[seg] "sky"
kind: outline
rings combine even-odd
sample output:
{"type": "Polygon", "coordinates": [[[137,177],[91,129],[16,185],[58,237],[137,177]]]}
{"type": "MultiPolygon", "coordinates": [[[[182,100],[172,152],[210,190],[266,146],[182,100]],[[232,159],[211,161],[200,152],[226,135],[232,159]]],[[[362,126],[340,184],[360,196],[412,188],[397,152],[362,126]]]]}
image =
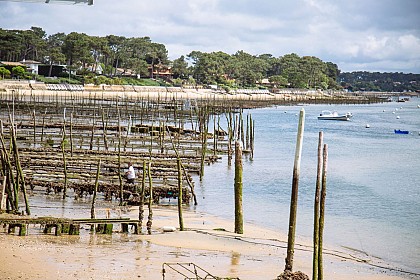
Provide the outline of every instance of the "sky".
{"type": "Polygon", "coordinates": [[[420,0],[246,0],[157,0],[153,1],[141,0],[94,0],[94,5],[80,4],[62,4],[67,2],[51,0],[49,4],[38,2],[28,2],[0,0],[0,28],[26,30],[33,26],[40,27],[50,35],[60,32],[66,33],[77,32],[93,36],[118,35],[128,37],[150,37],[153,42],[164,44],[171,60],[188,55],[191,51],[212,52],[221,51],[232,55],[241,50],[252,55],[270,54],[277,57],[292,53],[302,56],[315,56],[326,62],[334,62],[342,72],[360,71],[420,73],[420,0]]]}

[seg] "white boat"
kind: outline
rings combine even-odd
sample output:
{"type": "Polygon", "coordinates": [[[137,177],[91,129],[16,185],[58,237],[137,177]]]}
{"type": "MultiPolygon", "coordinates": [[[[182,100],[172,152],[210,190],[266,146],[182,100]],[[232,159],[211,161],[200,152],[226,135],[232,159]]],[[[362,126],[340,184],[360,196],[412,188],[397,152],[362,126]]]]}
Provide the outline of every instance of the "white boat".
{"type": "Polygon", "coordinates": [[[343,115],[339,115],[336,111],[333,112],[325,110],[318,116],[319,121],[320,120],[335,120],[344,121],[348,121],[352,118],[352,114],[349,112],[343,115]]]}

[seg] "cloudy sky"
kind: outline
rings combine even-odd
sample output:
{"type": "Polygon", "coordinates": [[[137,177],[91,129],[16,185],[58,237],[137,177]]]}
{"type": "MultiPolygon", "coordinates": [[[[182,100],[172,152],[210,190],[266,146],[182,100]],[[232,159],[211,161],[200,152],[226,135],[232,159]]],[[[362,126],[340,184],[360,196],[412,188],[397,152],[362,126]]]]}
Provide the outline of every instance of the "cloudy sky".
{"type": "Polygon", "coordinates": [[[49,35],[60,32],[69,33],[75,31],[97,36],[103,36],[111,34],[129,37],[150,37],[153,42],[163,43],[167,48],[171,60],[187,54],[194,50],[205,52],[221,51],[232,54],[242,50],[253,55],[268,54],[278,57],[294,52],[300,56],[315,56],[326,62],[330,61],[337,64],[342,71],[368,71],[420,73],[420,0],[247,0],[157,0],[153,1],[139,0],[94,0],[94,5],[80,4],[45,4],[40,0],[36,3],[0,0],[0,29],[28,29],[32,26],[42,27],[49,35]]]}

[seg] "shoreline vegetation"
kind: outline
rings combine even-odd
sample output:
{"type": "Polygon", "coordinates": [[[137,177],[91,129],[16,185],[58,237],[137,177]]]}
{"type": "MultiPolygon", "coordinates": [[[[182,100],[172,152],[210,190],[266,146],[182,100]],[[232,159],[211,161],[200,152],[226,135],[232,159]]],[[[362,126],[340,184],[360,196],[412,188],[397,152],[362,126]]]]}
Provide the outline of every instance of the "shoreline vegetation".
{"type": "MultiPolygon", "coordinates": [[[[183,194],[194,196],[188,189],[190,173],[202,174],[202,166],[216,161],[221,154],[230,155],[230,133],[244,130],[240,109],[272,106],[278,104],[323,103],[343,103],[354,104],[384,102],[383,94],[360,95],[341,92],[302,91],[298,90],[275,93],[243,91],[232,93],[219,92],[208,89],[187,89],[163,87],[107,86],[86,86],[81,90],[71,90],[64,88],[48,89],[46,84],[0,81],[2,135],[12,135],[20,150],[14,156],[21,164],[28,194],[28,207],[33,196],[44,195],[46,190],[59,197],[64,190],[63,204],[68,199],[90,197],[92,182],[75,189],[76,181],[92,181],[102,165],[99,185],[114,184],[108,188],[112,203],[118,204],[115,215],[133,218],[149,216],[153,210],[153,223],[149,219],[147,227],[152,234],[125,234],[117,227],[112,235],[90,234],[90,227],[82,227],[78,236],[42,234],[39,226],[29,226],[29,234],[24,237],[8,234],[4,227],[0,232],[0,274],[9,279],[161,279],[163,263],[195,263],[218,277],[238,277],[242,279],[275,279],[283,270],[287,246],[287,234],[244,223],[244,234],[235,234],[233,230],[234,223],[208,214],[189,210],[182,212],[186,231],[164,232],[165,227],[178,228],[178,214],[176,208],[153,205],[140,214],[140,207],[123,204],[123,192],[112,188],[116,186],[123,188],[118,170],[125,168],[128,161],[150,158],[154,169],[148,171],[154,185],[173,185],[178,175],[175,167],[162,160],[176,156],[184,161],[183,194]],[[218,135],[222,130],[216,128],[217,116],[223,114],[238,122],[226,129],[228,135],[218,135]],[[177,131],[169,133],[169,124],[176,128],[178,122],[192,127],[189,135],[177,131]],[[10,123],[17,123],[18,130],[14,132],[10,123]],[[75,192],[65,193],[67,185],[75,192]],[[43,177],[44,183],[36,182],[37,177],[43,177]],[[146,124],[152,127],[141,134],[146,124]],[[142,126],[130,126],[137,121],[142,126]],[[211,107],[211,112],[202,109],[211,107]],[[8,115],[13,109],[13,117],[8,115]]],[[[417,276],[384,263],[379,259],[348,248],[335,248],[324,243],[324,279],[353,279],[380,280],[413,279],[417,276]]],[[[312,270],[312,241],[297,236],[295,250],[294,270],[310,275],[312,270]]],[[[110,210],[96,207],[97,218],[109,217],[110,210]]],[[[180,279],[170,269],[164,279],[180,279]]],[[[249,138],[243,133],[232,137],[249,138]]],[[[48,210],[37,210],[48,215],[48,210]]],[[[132,196],[138,190],[130,190],[132,196]]],[[[18,194],[16,201],[23,198],[18,194]]],[[[1,214],[0,219],[8,215],[1,214]]],[[[141,172],[138,177],[141,182],[141,172]]]]}

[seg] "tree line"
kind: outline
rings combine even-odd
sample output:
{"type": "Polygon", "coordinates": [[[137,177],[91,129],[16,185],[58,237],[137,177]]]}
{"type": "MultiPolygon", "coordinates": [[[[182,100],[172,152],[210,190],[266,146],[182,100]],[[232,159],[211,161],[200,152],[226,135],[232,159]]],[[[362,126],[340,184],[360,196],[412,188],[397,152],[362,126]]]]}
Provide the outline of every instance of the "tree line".
{"type": "MultiPolygon", "coordinates": [[[[0,61],[13,61],[34,60],[49,65],[66,65],[68,69],[76,70],[81,82],[90,82],[94,79],[108,83],[114,83],[117,76],[128,73],[138,78],[160,78],[152,73],[160,73],[159,69],[171,68],[171,78],[170,82],[174,85],[217,85],[228,89],[237,87],[246,88],[264,87],[268,84],[274,87],[281,88],[340,89],[344,87],[350,89],[361,89],[357,80],[349,80],[347,73],[341,73],[337,65],[331,62],[325,62],[314,56],[300,56],[294,53],[276,57],[270,54],[253,55],[240,50],[233,54],[228,54],[220,51],[207,53],[195,50],[172,61],[168,58],[168,52],[165,45],[154,42],[148,37],[128,37],[114,35],[100,36],[91,36],[84,33],[72,32],[68,34],[60,33],[49,35],[40,27],[32,27],[28,30],[12,30],[0,29],[0,61]],[[100,65],[103,71],[103,76],[98,78],[95,72],[100,65]]],[[[368,88],[373,90],[382,88],[378,86],[368,88]]]]}
{"type": "Polygon", "coordinates": [[[340,85],[344,88],[350,91],[380,91],[389,92],[420,91],[420,74],[404,73],[399,72],[389,73],[371,72],[361,71],[349,72],[351,73],[346,72],[339,75],[340,85]]]}

